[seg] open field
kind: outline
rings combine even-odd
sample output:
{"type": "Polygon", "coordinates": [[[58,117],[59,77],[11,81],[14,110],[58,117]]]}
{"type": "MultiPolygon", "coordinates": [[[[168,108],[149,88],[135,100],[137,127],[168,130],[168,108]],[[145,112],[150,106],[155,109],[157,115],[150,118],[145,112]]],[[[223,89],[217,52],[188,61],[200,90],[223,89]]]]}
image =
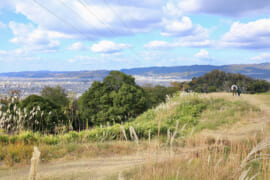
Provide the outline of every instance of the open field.
{"type": "Polygon", "coordinates": [[[131,122],[123,125],[129,139],[129,127],[133,126],[139,138],[140,143],[125,141],[118,126],[106,127],[102,129],[94,129],[76,134],[72,137],[65,135],[52,137],[49,142],[45,136],[39,136],[37,141],[25,143],[23,136],[17,136],[15,142],[11,143],[11,135],[4,144],[2,137],[1,149],[0,179],[27,179],[32,149],[35,144],[41,150],[41,161],[38,175],[39,179],[238,179],[247,172],[245,177],[261,179],[267,179],[270,175],[268,155],[269,139],[264,142],[263,147],[250,156],[262,157],[249,160],[245,159],[254,147],[269,136],[270,96],[266,94],[258,95],[243,95],[239,97],[234,97],[230,94],[222,93],[214,93],[212,94],[180,94],[168,100],[166,104],[162,104],[155,109],[149,110],[131,122]],[[151,129],[151,135],[149,140],[148,129],[151,129]],[[93,138],[92,133],[100,137],[102,138],[93,138]],[[115,138],[107,138],[108,134],[115,138]],[[102,135],[105,131],[107,136],[102,135]]]}

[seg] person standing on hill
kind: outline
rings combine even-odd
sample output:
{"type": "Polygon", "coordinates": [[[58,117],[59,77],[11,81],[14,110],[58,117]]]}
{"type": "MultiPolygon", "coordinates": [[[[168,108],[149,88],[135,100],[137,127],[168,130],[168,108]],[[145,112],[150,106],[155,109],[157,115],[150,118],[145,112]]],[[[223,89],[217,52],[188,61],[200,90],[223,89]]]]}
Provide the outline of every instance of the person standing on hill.
{"type": "Polygon", "coordinates": [[[238,96],[240,96],[241,92],[240,88],[237,89],[238,96]]]}
{"type": "Polygon", "coordinates": [[[236,94],[238,89],[237,85],[233,84],[231,87],[231,89],[234,97],[236,94]]]}

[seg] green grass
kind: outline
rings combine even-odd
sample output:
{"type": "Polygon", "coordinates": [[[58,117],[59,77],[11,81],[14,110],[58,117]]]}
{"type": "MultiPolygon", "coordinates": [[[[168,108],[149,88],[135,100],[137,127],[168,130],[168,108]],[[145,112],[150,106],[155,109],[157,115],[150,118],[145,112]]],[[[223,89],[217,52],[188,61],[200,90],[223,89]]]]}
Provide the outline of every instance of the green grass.
{"type": "MultiPolygon", "coordinates": [[[[177,94],[166,102],[155,108],[149,110],[136,118],[131,120],[123,125],[128,139],[130,140],[129,130],[130,126],[133,126],[140,140],[147,139],[148,137],[149,129],[151,132],[151,138],[155,138],[160,131],[160,140],[166,141],[167,131],[170,127],[170,132],[174,132],[176,123],[179,120],[178,137],[187,135],[185,134],[190,134],[190,131],[198,132],[204,129],[216,129],[225,125],[230,125],[240,120],[247,114],[259,111],[259,109],[243,101],[231,101],[220,98],[210,98],[206,96],[198,94],[177,94]],[[184,131],[180,131],[181,127],[186,123],[186,128],[184,131]]],[[[69,154],[76,157],[83,155],[86,150],[85,144],[96,144],[96,149],[93,150],[94,154],[101,150],[100,146],[105,147],[106,143],[99,143],[105,141],[109,147],[112,146],[109,142],[113,143],[124,139],[123,134],[121,131],[120,124],[113,124],[115,125],[104,127],[94,127],[91,129],[79,132],[71,131],[65,134],[51,135],[29,132],[30,131],[22,132],[17,135],[7,135],[0,131],[0,160],[5,160],[7,164],[12,165],[15,163],[24,161],[28,164],[32,151],[34,145],[38,146],[41,150],[44,161],[63,157],[69,154]],[[23,148],[22,152],[19,151],[23,148]]]]}
{"type": "Polygon", "coordinates": [[[195,128],[196,132],[200,131],[204,129],[209,129],[214,130],[212,129],[217,129],[222,126],[227,125],[231,125],[241,120],[249,113],[260,112],[259,108],[249,104],[247,102],[241,101],[237,101],[231,102],[233,101],[228,101],[218,98],[220,99],[213,99],[206,110],[202,113],[201,117],[201,121],[195,128]]]}
{"type": "MultiPolygon", "coordinates": [[[[207,98],[197,94],[185,94],[187,95],[176,94],[173,98],[155,108],[149,110],[136,118],[131,120],[123,125],[127,135],[128,139],[130,139],[129,132],[130,125],[134,127],[137,134],[140,139],[148,139],[149,129],[151,132],[151,137],[157,136],[159,130],[161,136],[166,136],[169,128],[173,133],[177,121],[179,121],[179,130],[185,123],[186,127],[186,131],[179,135],[186,135],[191,129],[195,127],[195,132],[198,132],[204,129],[216,129],[224,125],[230,125],[240,120],[245,114],[259,111],[259,109],[243,101],[230,101],[220,98],[207,98]]],[[[113,124],[115,125],[104,127],[95,127],[91,129],[79,132],[71,131],[65,134],[51,135],[29,132],[30,131],[22,132],[18,135],[9,136],[0,131],[0,144],[13,144],[17,143],[32,144],[38,144],[55,145],[61,143],[82,143],[106,141],[117,140],[123,139],[123,135],[119,124],[113,124]]]]}

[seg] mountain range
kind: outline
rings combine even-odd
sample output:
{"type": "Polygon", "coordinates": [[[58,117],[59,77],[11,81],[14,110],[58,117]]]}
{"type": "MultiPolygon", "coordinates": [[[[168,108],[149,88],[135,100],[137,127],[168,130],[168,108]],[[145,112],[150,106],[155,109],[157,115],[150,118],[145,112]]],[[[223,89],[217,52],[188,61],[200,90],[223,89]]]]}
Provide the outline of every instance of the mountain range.
{"type": "MultiPolygon", "coordinates": [[[[141,68],[121,69],[120,71],[130,75],[136,76],[155,77],[171,77],[179,79],[190,79],[193,77],[197,77],[205,74],[206,73],[216,69],[228,72],[235,73],[240,73],[246,75],[250,77],[263,79],[270,80],[270,63],[262,63],[260,64],[249,64],[227,65],[216,66],[214,65],[199,65],[183,66],[161,67],[145,67],[141,68]]],[[[89,79],[100,80],[109,74],[110,70],[97,70],[95,71],[32,71],[16,72],[0,73],[0,77],[19,78],[70,78],[89,79]]]]}

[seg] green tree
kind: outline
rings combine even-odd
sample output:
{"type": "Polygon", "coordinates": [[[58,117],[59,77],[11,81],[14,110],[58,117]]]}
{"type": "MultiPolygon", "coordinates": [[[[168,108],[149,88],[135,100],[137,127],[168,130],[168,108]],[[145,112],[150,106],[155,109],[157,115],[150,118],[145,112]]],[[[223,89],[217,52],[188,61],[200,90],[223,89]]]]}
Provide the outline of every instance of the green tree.
{"type": "Polygon", "coordinates": [[[43,90],[41,92],[41,96],[49,99],[53,102],[62,107],[67,107],[69,103],[69,101],[67,93],[66,94],[65,89],[61,88],[58,84],[58,86],[54,87],[47,86],[43,88],[43,90]]]}
{"type": "Polygon", "coordinates": [[[257,81],[250,82],[248,85],[247,91],[251,93],[260,93],[265,92],[269,90],[269,83],[267,81],[263,80],[255,80],[257,81]]]}
{"type": "MultiPolygon", "coordinates": [[[[268,91],[270,85],[267,81],[261,80],[256,80],[241,74],[229,73],[225,73],[227,72],[216,70],[214,70],[202,76],[195,78],[191,79],[193,80],[189,82],[188,83],[191,89],[197,92],[205,92],[226,91],[230,91],[232,84],[236,84],[241,90],[243,92],[255,93],[268,91]]],[[[188,82],[185,82],[181,84],[184,84],[188,82]]]]}
{"type": "Polygon", "coordinates": [[[85,120],[86,124],[94,125],[103,124],[110,122],[118,122],[127,120],[130,117],[135,117],[146,109],[146,101],[144,92],[142,88],[135,84],[135,79],[131,76],[118,71],[113,71],[101,82],[97,81],[93,82],[92,86],[79,98],[79,109],[81,117],[85,120]]]}
{"type": "Polygon", "coordinates": [[[35,95],[31,95],[24,99],[21,103],[21,109],[23,110],[24,114],[24,128],[27,129],[35,131],[46,132],[51,133],[55,133],[55,129],[61,127],[59,126],[67,125],[67,118],[63,113],[61,110],[61,107],[54,103],[50,100],[46,98],[39,96],[35,95]]]}
{"type": "Polygon", "coordinates": [[[125,121],[131,117],[135,117],[141,113],[146,107],[146,99],[144,95],[143,89],[127,84],[123,84],[119,90],[118,93],[114,93],[113,96],[113,103],[112,110],[111,110],[116,117],[121,117],[114,120],[117,122],[125,121]]]}

